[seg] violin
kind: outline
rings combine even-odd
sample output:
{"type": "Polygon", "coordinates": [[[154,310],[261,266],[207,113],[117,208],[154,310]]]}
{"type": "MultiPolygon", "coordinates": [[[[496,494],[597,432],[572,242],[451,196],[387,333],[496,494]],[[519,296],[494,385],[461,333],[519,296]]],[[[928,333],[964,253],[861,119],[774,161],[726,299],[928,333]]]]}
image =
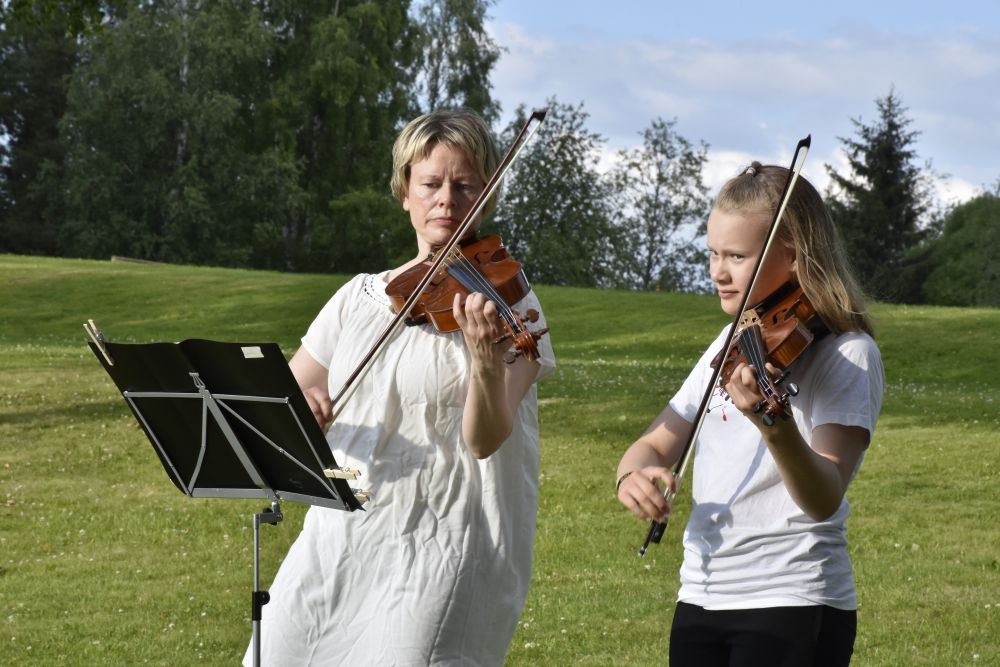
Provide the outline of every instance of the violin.
{"type": "Polygon", "coordinates": [[[718,387],[727,386],[736,367],[743,362],[757,369],[757,385],[765,399],[752,408],[755,414],[763,412],[762,422],[767,426],[772,426],[778,417],[785,421],[791,418],[788,402],[790,396],[797,396],[799,389],[794,383],[788,382],[783,393],[778,389],[792,373],[787,369],[816,338],[829,332],[800,286],[788,282],[757,305],[743,312],[734,338],[726,355],[722,349],[711,363],[711,368],[718,369],[721,362],[718,387]],[[773,381],[765,368],[769,362],[781,372],[773,381]]]}
{"type": "MultiPolygon", "coordinates": [[[[506,340],[512,340],[514,349],[506,353],[503,359],[508,365],[522,355],[529,361],[535,361],[539,355],[537,341],[548,332],[547,328],[529,331],[517,312],[509,305],[523,299],[531,289],[519,263],[510,256],[498,235],[478,237],[474,233],[460,241],[446,256],[439,269],[431,279],[405,321],[409,327],[430,322],[438,332],[447,333],[461,330],[453,314],[454,296],[460,294],[464,297],[474,292],[482,293],[497,306],[499,316],[506,333],[492,343],[496,346],[506,340]]],[[[402,273],[387,285],[386,292],[396,310],[401,309],[427,274],[428,269],[445,249],[439,247],[423,262],[402,273]]],[[[530,308],[525,314],[527,320],[533,323],[538,321],[538,312],[530,308]]]]}

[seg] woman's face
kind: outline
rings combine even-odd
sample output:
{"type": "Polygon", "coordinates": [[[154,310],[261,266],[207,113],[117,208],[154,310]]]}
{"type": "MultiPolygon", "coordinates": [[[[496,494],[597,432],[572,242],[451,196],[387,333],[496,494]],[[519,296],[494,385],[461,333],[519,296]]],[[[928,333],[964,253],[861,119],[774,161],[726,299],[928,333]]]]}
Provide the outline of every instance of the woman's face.
{"type": "MultiPolygon", "coordinates": [[[[768,227],[771,221],[771,215],[763,211],[745,214],[739,213],[726,213],[713,209],[707,224],[707,244],[710,251],[710,274],[720,296],[722,309],[731,316],[736,314],[763,246],[768,227]]],[[[757,304],[786,282],[796,278],[796,256],[794,250],[774,243],[764,263],[748,305],[757,304]]]]}
{"type": "MultiPolygon", "coordinates": [[[[403,198],[403,208],[410,213],[411,220],[417,235],[421,256],[425,256],[436,246],[444,245],[464,219],[485,187],[485,183],[460,150],[438,142],[426,158],[411,165],[407,195],[403,198]]],[[[480,221],[473,223],[473,229],[477,229],[480,221]]]]}

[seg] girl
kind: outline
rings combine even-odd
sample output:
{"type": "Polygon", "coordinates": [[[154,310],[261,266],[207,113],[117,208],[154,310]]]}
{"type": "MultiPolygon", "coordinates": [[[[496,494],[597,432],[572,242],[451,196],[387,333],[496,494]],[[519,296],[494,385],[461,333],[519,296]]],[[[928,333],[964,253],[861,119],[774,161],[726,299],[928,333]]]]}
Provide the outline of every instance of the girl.
{"type": "MultiPolygon", "coordinates": [[[[535,382],[553,372],[555,363],[548,336],[538,341],[539,360],[503,363],[504,347],[491,342],[504,333],[495,304],[474,293],[462,304],[457,296],[453,311],[462,331],[443,335],[429,325],[406,327],[391,342],[330,430],[327,438],[339,464],[363,471],[358,487],[372,489],[375,499],[355,514],[314,507],[307,512],[304,528],[277,573],[262,620],[262,663],[270,665],[429,666],[501,666],[521,613],[529,587],[538,497],[539,441],[535,382]]],[[[500,159],[484,120],[470,113],[442,111],[418,117],[400,133],[393,150],[392,190],[410,216],[419,250],[413,260],[389,272],[358,275],[339,290],[314,320],[289,365],[322,427],[331,421],[330,394],[338,390],[394,315],[385,287],[398,274],[424,260],[434,247],[445,244],[470,211],[500,159]]],[[[515,307],[542,311],[533,291],[515,307]]]]}
{"type": "MultiPolygon", "coordinates": [[[[792,419],[766,427],[752,409],[762,399],[755,382],[756,369],[740,364],[725,389],[733,403],[725,406],[718,386],[698,439],[694,462],[692,514],[685,530],[681,584],[670,640],[670,665],[708,667],[849,665],[856,633],[856,597],[845,532],[850,508],[844,494],[859,468],[875,428],[884,388],[883,368],[861,292],[843,255],[837,233],[818,191],[800,177],[748,304],[757,304],[787,282],[799,284],[830,332],[814,341],[789,369],[801,392],[791,400],[792,419]]],[[[711,275],[726,314],[736,315],[777,206],[789,170],[755,162],[742,175],[728,182],[719,194],[707,223],[711,275]]],[[[624,455],[618,467],[618,499],[641,519],[663,521],[669,511],[658,482],[676,488],[670,469],[684,446],[711,373],[710,363],[724,344],[727,330],[722,331],[662,413],[624,455]]]]}

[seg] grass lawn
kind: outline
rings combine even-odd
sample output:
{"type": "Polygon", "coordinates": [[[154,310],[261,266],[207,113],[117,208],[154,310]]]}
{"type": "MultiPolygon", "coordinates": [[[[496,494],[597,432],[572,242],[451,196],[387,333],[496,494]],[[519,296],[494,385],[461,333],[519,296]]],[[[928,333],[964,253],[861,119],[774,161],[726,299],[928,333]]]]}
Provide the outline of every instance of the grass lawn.
{"type": "MultiPolygon", "coordinates": [[[[249,591],[252,587],[252,515],[262,502],[186,498],[173,487],[121,398],[87,347],[82,322],[93,317],[114,342],[171,341],[197,337],[239,342],[278,342],[289,356],[315,314],[346,277],[0,256],[0,626],[0,665],[135,665],[235,664],[250,640],[249,591]]],[[[690,499],[684,495],[663,542],[636,558],[646,528],[617,504],[613,488],[618,458],[674,393],[701,352],[727,321],[713,297],[539,287],[560,368],[539,387],[542,442],[541,495],[532,587],[507,665],[664,664],[681,558],[680,538],[690,499]]],[[[859,475],[848,493],[853,508],[848,533],[861,604],[854,665],[1000,665],[1000,491],[1000,385],[990,369],[1000,366],[1000,310],[877,306],[879,337],[888,385],[879,426],[859,475]]],[[[306,507],[284,502],[285,522],[262,528],[263,586],[268,584],[301,526],[306,507]]]]}

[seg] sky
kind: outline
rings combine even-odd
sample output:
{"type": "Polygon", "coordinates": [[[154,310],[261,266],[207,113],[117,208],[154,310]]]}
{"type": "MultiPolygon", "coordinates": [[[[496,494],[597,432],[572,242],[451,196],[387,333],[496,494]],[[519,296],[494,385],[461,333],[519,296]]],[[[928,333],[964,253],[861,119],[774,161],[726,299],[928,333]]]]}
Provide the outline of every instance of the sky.
{"type": "Polygon", "coordinates": [[[501,0],[491,8],[490,34],[506,49],[492,75],[495,97],[501,101],[506,122],[520,103],[537,108],[554,94],[561,103],[584,103],[589,129],[607,138],[606,165],[616,150],[640,145],[640,133],[656,118],[677,119],[675,130],[690,141],[709,143],[709,163],[703,176],[713,191],[752,160],[786,163],[798,140],[811,133],[813,147],[803,172],[822,190],[829,181],[824,164],[848,173],[839,137],[854,137],[853,118],[869,124],[878,119],[875,101],[894,89],[919,135],[915,144],[921,164],[931,158],[935,172],[951,175],[937,185],[941,201],[964,201],[1000,179],[1000,0],[947,2],[846,0],[833,3],[641,0],[595,1],[501,0]]]}

